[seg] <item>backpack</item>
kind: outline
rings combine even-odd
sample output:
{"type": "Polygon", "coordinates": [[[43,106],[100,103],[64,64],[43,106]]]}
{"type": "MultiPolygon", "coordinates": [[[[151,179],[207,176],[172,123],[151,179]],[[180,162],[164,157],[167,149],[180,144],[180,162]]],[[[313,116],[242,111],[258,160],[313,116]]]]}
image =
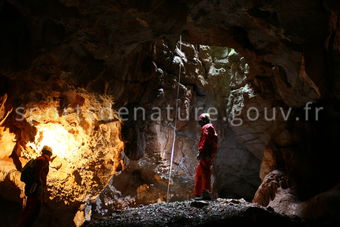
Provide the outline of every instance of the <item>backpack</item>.
{"type": "Polygon", "coordinates": [[[33,159],[26,163],[26,164],[23,168],[21,174],[20,180],[26,184],[32,184],[34,181],[35,177],[35,172],[37,160],[33,159]]]}

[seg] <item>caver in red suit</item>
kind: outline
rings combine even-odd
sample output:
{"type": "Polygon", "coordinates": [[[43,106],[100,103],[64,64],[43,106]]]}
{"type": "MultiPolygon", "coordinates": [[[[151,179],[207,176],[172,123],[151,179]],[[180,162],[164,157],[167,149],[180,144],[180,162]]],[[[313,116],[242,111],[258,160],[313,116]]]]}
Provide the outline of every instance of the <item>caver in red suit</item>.
{"type": "Polygon", "coordinates": [[[211,169],[212,163],[216,156],[217,150],[217,134],[213,126],[210,122],[210,118],[209,114],[204,113],[199,116],[199,123],[201,126],[201,135],[200,139],[198,143],[198,155],[197,157],[199,161],[197,166],[196,171],[194,186],[194,193],[195,199],[210,199],[211,183],[211,169]]]}
{"type": "Polygon", "coordinates": [[[52,153],[52,149],[48,146],[44,146],[42,150],[42,155],[36,159],[34,167],[33,182],[25,185],[25,193],[27,197],[27,201],[21,217],[19,227],[28,227],[33,226],[37,218],[38,218],[45,195],[46,187],[46,181],[49,170],[49,163],[51,160],[52,153]]]}

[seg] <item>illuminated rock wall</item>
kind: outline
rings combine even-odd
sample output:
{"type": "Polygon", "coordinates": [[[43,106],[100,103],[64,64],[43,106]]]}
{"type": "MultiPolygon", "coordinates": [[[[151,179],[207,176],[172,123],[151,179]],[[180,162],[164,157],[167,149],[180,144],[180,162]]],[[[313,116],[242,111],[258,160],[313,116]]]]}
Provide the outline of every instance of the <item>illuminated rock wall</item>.
{"type": "Polygon", "coordinates": [[[87,93],[75,92],[71,92],[67,94],[76,97],[81,97],[82,103],[74,108],[67,106],[60,117],[58,112],[60,101],[52,101],[53,98],[47,102],[31,105],[36,109],[30,114],[30,108],[23,114],[29,124],[33,124],[37,131],[34,141],[26,144],[21,153],[21,156],[28,159],[36,157],[44,145],[48,145],[52,147],[55,158],[51,164],[50,172],[48,176],[48,185],[50,193],[50,199],[65,202],[65,203],[85,201],[89,198],[98,194],[106,185],[120,164],[120,153],[124,147],[123,143],[120,139],[120,123],[112,107],[113,101],[108,97],[91,95],[87,93]]]}
{"type": "MultiPolygon", "coordinates": [[[[48,198],[48,206],[52,208],[53,212],[67,211],[67,209],[76,210],[80,204],[96,197],[107,185],[111,177],[125,167],[120,154],[124,149],[124,144],[121,139],[121,122],[112,106],[114,102],[110,96],[93,94],[80,89],[67,89],[61,92],[51,89],[47,83],[42,90],[38,84],[29,94],[21,94],[22,102],[18,107],[13,105],[13,95],[20,95],[11,93],[6,101],[6,96],[2,96],[1,114],[3,122],[0,128],[0,139],[1,152],[0,159],[0,195],[10,201],[22,202],[23,196],[24,183],[20,181],[20,170],[30,159],[35,158],[41,154],[41,148],[46,144],[54,150],[47,180],[48,198]],[[14,112],[6,119],[6,109],[14,107],[14,112]]],[[[59,216],[59,221],[64,219],[59,216]]],[[[39,220],[43,223],[47,220],[39,220]]],[[[61,222],[67,223],[67,219],[61,222]]]]}

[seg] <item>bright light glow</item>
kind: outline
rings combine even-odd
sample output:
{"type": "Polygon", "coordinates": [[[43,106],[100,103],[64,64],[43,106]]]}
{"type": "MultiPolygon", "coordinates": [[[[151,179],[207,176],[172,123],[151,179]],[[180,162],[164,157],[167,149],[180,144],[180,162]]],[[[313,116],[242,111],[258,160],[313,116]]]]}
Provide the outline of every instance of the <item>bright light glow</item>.
{"type": "Polygon", "coordinates": [[[61,158],[69,158],[67,159],[73,158],[77,154],[80,147],[82,143],[82,140],[76,139],[75,135],[69,132],[60,124],[49,123],[47,124],[41,124],[37,126],[37,132],[34,143],[27,144],[38,152],[40,152],[43,146],[47,145],[51,147],[53,152],[53,156],[55,155],[61,158]]]}

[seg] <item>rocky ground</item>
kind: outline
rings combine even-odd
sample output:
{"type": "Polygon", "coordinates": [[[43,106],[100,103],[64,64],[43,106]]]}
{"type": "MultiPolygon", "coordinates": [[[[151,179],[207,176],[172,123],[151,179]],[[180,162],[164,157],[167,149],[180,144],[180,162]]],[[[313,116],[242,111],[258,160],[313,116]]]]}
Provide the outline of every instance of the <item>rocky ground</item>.
{"type": "Polygon", "coordinates": [[[85,225],[89,227],[96,226],[96,227],[111,226],[198,226],[223,225],[242,226],[246,225],[267,226],[311,226],[299,218],[295,217],[284,216],[276,213],[269,209],[250,203],[249,203],[242,199],[238,200],[234,199],[218,199],[213,201],[187,201],[168,203],[158,203],[145,206],[141,206],[136,208],[130,208],[125,210],[112,213],[112,217],[96,218],[85,225]]]}

